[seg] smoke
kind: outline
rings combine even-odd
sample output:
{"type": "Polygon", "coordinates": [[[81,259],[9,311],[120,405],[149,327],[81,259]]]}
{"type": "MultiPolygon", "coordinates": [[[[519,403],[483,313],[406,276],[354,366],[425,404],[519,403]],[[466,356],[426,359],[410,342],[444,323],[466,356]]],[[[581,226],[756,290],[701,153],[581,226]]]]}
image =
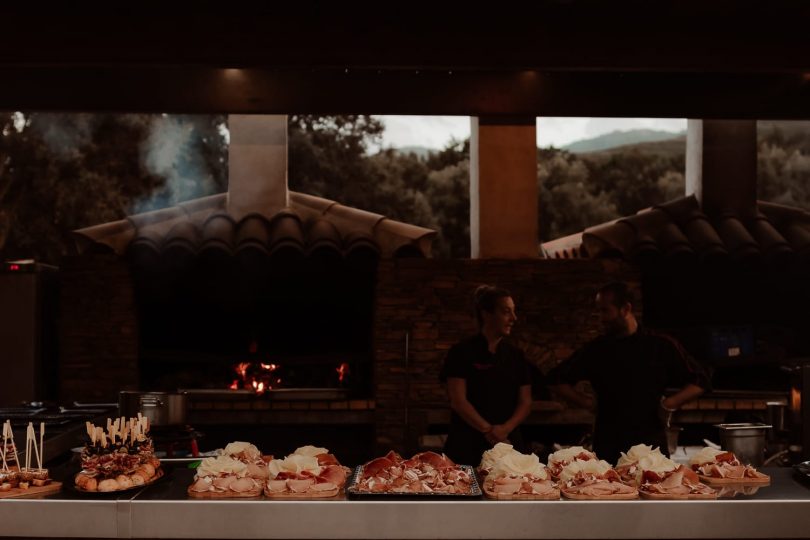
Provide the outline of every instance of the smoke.
{"type": "MultiPolygon", "coordinates": [[[[45,143],[52,154],[63,159],[71,159],[79,156],[82,149],[92,141],[95,124],[95,116],[87,113],[72,114],[56,113],[37,113],[30,125],[30,129],[45,143]]],[[[24,117],[21,113],[22,118],[15,118],[15,128],[21,131],[18,126],[25,127],[24,117]]]]}
{"type": "MultiPolygon", "coordinates": [[[[165,184],[146,197],[134,202],[133,211],[139,213],[173,206],[181,202],[217,193],[219,191],[217,183],[202,153],[205,135],[203,131],[209,121],[209,117],[177,116],[163,114],[152,119],[149,128],[149,134],[143,144],[141,151],[144,166],[151,173],[165,178],[165,184]]],[[[226,140],[219,127],[219,136],[226,140]]]]}

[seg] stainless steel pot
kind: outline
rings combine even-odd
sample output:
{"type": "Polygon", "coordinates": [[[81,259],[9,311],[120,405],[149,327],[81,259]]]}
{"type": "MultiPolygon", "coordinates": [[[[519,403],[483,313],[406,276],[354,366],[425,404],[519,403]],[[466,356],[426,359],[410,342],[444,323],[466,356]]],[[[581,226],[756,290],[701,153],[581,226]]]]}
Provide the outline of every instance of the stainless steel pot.
{"type": "Polygon", "coordinates": [[[764,455],[766,444],[766,432],[773,426],[759,423],[735,423],[733,424],[721,424],[714,426],[720,429],[720,440],[723,449],[734,453],[743,464],[749,464],[755,467],[761,466],[764,460],[764,455]]]}
{"type": "Polygon", "coordinates": [[[188,400],[185,392],[175,393],[159,392],[120,391],[119,396],[119,410],[121,415],[127,417],[135,417],[139,411],[146,417],[152,426],[170,426],[186,424],[188,400]]]}

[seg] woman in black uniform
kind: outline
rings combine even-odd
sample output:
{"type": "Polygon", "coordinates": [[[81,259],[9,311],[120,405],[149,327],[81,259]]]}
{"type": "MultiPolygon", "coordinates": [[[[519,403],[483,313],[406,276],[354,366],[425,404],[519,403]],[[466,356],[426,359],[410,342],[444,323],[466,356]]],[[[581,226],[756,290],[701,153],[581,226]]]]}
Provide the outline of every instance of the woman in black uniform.
{"type": "Polygon", "coordinates": [[[515,305],[508,291],[504,289],[485,285],[474,291],[475,307],[480,333],[453,346],[449,352],[441,373],[442,382],[446,382],[452,414],[449,432],[444,451],[452,459],[459,464],[478,465],[483,452],[499,442],[508,442],[518,448],[523,446],[519,426],[530,412],[532,402],[529,366],[521,350],[503,340],[509,335],[516,320],[515,305]]]}

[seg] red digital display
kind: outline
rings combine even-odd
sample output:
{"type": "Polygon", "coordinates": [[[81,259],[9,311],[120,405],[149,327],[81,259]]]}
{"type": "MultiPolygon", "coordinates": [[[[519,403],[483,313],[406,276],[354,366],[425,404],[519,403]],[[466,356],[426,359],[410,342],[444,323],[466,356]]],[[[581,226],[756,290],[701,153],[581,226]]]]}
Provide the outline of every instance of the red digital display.
{"type": "Polygon", "coordinates": [[[9,268],[10,268],[11,271],[18,271],[20,270],[20,266],[16,264],[11,264],[9,268]]]}

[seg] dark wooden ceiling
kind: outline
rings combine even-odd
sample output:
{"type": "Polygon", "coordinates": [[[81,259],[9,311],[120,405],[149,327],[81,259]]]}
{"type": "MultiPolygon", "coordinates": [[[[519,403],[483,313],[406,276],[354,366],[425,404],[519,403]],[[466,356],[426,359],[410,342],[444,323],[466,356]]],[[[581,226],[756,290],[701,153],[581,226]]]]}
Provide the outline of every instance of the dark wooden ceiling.
{"type": "Polygon", "coordinates": [[[345,2],[299,2],[279,8],[275,1],[261,8],[244,3],[177,5],[139,4],[137,9],[102,12],[87,6],[0,8],[0,109],[195,112],[230,112],[512,115],[713,117],[718,118],[810,118],[810,4],[798,2],[595,2],[570,0],[527,3],[407,3],[382,13],[378,4],[346,6],[345,2]]]}

